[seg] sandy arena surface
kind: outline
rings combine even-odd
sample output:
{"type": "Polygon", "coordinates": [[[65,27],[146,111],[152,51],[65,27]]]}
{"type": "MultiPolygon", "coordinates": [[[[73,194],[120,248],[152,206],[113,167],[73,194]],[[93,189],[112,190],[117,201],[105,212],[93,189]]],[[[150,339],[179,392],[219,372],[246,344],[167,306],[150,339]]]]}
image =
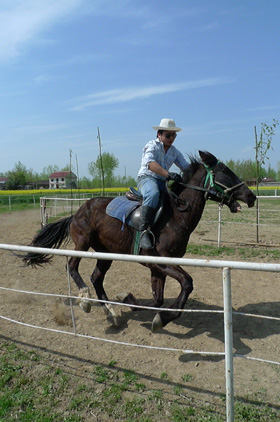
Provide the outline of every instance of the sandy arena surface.
{"type": "MultiPolygon", "coordinates": [[[[22,346],[40,350],[47,354],[50,360],[66,366],[69,371],[85,373],[91,364],[108,364],[113,358],[119,367],[133,370],[153,385],[165,386],[160,374],[166,373],[174,385],[181,382],[183,373],[191,375],[191,380],[187,385],[187,395],[195,399],[212,403],[219,400],[221,393],[225,393],[225,380],[224,359],[220,356],[206,356],[199,354],[185,354],[181,351],[161,351],[120,345],[22,326],[2,319],[0,334],[1,342],[15,341],[22,346]]],[[[78,305],[74,307],[77,332],[100,338],[135,344],[187,350],[224,352],[223,315],[215,313],[184,313],[182,317],[156,334],[151,333],[151,323],[154,316],[154,311],[134,312],[123,306],[116,308],[120,321],[120,326],[116,328],[109,325],[100,306],[96,303],[89,314],[85,314],[78,305]]],[[[9,252],[0,250],[1,271],[0,276],[0,286],[21,290],[68,295],[68,286],[65,257],[54,257],[52,264],[42,268],[24,268],[21,261],[9,252]]],[[[59,299],[52,297],[34,296],[2,290],[0,306],[2,316],[34,325],[72,332],[70,306],[59,299]]],[[[279,273],[232,271],[232,300],[235,311],[279,317],[280,313],[279,273]]],[[[280,321],[235,315],[234,320],[234,347],[237,354],[280,362],[280,321]]],[[[235,393],[236,397],[258,398],[280,409],[280,399],[279,366],[235,357],[234,361],[235,393]]],[[[151,299],[150,279],[149,270],[136,263],[114,262],[105,279],[105,288],[110,299],[114,300],[117,294],[124,291],[131,292],[144,303],[151,299]]],[[[187,309],[210,310],[223,310],[222,270],[189,267],[189,272],[194,280],[194,290],[187,304],[187,309]]],[[[0,243],[28,245],[40,226],[39,210],[0,214],[0,243]]],[[[170,304],[179,293],[179,284],[168,278],[165,291],[166,307],[170,304]]],[[[90,288],[89,277],[94,267],[94,262],[84,259],[81,263],[81,273],[90,288]]],[[[191,241],[198,240],[204,233],[199,226],[191,241]]],[[[76,286],[72,283],[72,294],[77,295],[76,286]]],[[[97,298],[92,288],[92,297],[97,298]]]]}

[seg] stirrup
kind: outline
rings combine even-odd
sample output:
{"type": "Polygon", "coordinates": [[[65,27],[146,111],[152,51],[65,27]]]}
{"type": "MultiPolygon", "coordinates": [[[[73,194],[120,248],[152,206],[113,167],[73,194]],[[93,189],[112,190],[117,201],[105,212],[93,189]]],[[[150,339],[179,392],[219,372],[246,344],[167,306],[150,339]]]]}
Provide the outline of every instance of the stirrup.
{"type": "Polygon", "coordinates": [[[155,246],[155,237],[153,233],[154,232],[152,232],[148,230],[145,230],[141,232],[140,236],[140,240],[139,244],[141,248],[146,249],[153,249],[155,246]],[[149,247],[145,247],[141,246],[141,240],[143,236],[144,235],[149,235],[150,238],[150,234],[152,236],[152,240],[151,242],[149,238],[150,243],[151,246],[149,247]]]}

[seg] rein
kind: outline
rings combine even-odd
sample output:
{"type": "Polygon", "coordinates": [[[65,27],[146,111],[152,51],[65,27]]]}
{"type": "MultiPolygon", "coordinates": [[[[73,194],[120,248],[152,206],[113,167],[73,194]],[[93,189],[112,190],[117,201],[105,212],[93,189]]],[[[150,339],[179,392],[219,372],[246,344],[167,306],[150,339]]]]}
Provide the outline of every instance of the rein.
{"type": "MultiPolygon", "coordinates": [[[[204,187],[197,186],[183,183],[178,181],[178,183],[186,188],[190,188],[199,191],[205,192],[205,200],[209,199],[218,202],[223,205],[225,202],[230,203],[231,199],[232,199],[233,191],[244,185],[244,182],[241,182],[231,187],[227,187],[227,186],[219,182],[215,181],[215,177],[214,170],[216,166],[221,162],[219,160],[214,167],[210,167],[204,163],[203,164],[207,174],[204,183],[204,187]]],[[[166,183],[166,187],[168,192],[170,196],[174,201],[178,210],[182,212],[191,210],[191,204],[186,200],[182,199],[169,188],[168,183],[166,183]],[[183,204],[184,208],[181,207],[183,204]]]]}

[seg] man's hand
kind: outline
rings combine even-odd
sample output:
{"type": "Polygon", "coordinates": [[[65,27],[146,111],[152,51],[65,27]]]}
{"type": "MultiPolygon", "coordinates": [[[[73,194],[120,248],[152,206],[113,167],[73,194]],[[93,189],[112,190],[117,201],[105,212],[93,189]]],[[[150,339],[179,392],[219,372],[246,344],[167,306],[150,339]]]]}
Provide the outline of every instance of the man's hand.
{"type": "Polygon", "coordinates": [[[177,173],[171,172],[169,172],[167,177],[166,179],[167,181],[172,180],[176,182],[180,182],[182,181],[182,177],[177,173]]]}

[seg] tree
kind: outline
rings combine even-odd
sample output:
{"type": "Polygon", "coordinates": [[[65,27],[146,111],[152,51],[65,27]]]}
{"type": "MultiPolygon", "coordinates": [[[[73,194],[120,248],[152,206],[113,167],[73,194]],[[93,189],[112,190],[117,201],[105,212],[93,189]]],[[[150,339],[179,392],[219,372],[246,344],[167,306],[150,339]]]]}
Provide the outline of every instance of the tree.
{"type": "Polygon", "coordinates": [[[113,180],[114,170],[118,167],[119,163],[118,159],[112,154],[105,152],[94,162],[95,161],[93,161],[88,164],[88,169],[93,178],[97,178],[99,180],[103,179],[102,178],[102,167],[103,169],[105,183],[107,187],[111,187],[112,185],[113,180]]]}
{"type": "Polygon", "coordinates": [[[87,189],[92,188],[92,182],[89,178],[85,177],[82,177],[79,182],[80,188],[83,189],[87,189]]]}
{"type": "Polygon", "coordinates": [[[275,170],[269,165],[265,175],[265,177],[271,178],[275,180],[276,182],[277,178],[277,174],[276,170],[275,170]]]}
{"type": "Polygon", "coordinates": [[[51,165],[44,167],[42,173],[41,172],[40,177],[43,181],[45,179],[47,180],[52,173],[59,171],[59,167],[56,165],[51,165]]]}
{"type": "Polygon", "coordinates": [[[278,161],[277,164],[277,181],[280,181],[280,161],[278,161]]]}
{"type": "Polygon", "coordinates": [[[239,176],[242,180],[247,181],[251,180],[251,179],[255,178],[256,172],[256,164],[254,161],[250,160],[239,160],[235,161],[231,159],[231,160],[227,161],[226,164],[229,168],[239,176]]]}
{"type": "Polygon", "coordinates": [[[18,189],[20,189],[22,186],[26,184],[27,180],[28,171],[24,165],[19,161],[20,162],[16,163],[12,171],[9,171],[7,175],[8,179],[7,184],[7,188],[11,190],[18,189]]]}
{"type": "Polygon", "coordinates": [[[275,128],[280,123],[276,120],[274,118],[271,127],[265,123],[261,123],[260,135],[258,137],[256,126],[254,127],[255,135],[255,152],[256,172],[257,194],[259,196],[259,183],[262,177],[263,177],[262,172],[262,168],[261,166],[265,164],[266,160],[270,159],[268,156],[268,152],[271,148],[273,151],[272,144],[272,138],[275,134],[275,128]]]}
{"type": "Polygon", "coordinates": [[[128,187],[132,186],[133,187],[137,186],[137,181],[131,176],[116,176],[118,177],[114,177],[114,186],[117,187],[123,186],[128,187]]]}
{"type": "Polygon", "coordinates": [[[62,168],[61,171],[69,172],[72,171],[73,173],[73,168],[72,166],[70,171],[70,164],[68,164],[62,168]]]}

